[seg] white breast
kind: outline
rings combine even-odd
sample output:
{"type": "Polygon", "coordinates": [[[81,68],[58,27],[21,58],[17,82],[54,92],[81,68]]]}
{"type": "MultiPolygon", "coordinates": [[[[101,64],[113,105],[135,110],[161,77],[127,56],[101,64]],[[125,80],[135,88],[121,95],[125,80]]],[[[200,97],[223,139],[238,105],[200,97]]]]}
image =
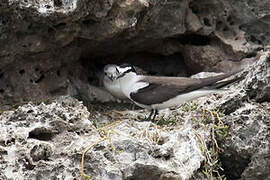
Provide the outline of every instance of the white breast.
{"type": "Polygon", "coordinates": [[[104,82],[104,87],[115,97],[121,99],[127,99],[127,95],[126,97],[122,90],[120,85],[120,81],[118,80],[116,80],[112,81],[108,79],[104,79],[103,84],[104,82]]]}

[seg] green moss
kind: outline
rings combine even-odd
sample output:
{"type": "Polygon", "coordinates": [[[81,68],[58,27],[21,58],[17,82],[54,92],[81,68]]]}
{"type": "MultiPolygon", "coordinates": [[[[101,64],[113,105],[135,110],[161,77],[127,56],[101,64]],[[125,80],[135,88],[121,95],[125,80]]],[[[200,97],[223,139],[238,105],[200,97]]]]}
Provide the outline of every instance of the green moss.
{"type": "Polygon", "coordinates": [[[176,118],[166,118],[163,116],[159,117],[161,118],[156,118],[155,123],[156,124],[160,126],[162,126],[166,125],[171,126],[176,125],[177,121],[176,118]]]}

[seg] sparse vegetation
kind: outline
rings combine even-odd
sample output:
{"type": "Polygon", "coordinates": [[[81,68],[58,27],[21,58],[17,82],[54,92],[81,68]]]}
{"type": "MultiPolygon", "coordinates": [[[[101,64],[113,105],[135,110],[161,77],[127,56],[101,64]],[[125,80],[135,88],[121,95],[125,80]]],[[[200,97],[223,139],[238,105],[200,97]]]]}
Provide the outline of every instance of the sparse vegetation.
{"type": "Polygon", "coordinates": [[[165,118],[164,115],[159,118],[156,118],[155,123],[156,124],[160,126],[164,126],[165,125],[169,126],[173,126],[177,124],[177,119],[175,118],[165,118]]]}
{"type": "Polygon", "coordinates": [[[84,157],[87,152],[92,148],[97,145],[105,141],[109,140],[111,147],[112,151],[115,152],[115,146],[113,145],[113,141],[111,137],[111,135],[116,133],[118,132],[115,132],[114,128],[118,126],[121,122],[122,121],[116,121],[112,123],[101,128],[96,129],[103,138],[87,147],[83,152],[82,154],[81,165],[81,180],[83,180],[84,177],[89,179],[91,177],[84,173],[84,157]]]}
{"type": "MultiPolygon", "coordinates": [[[[210,119],[212,120],[211,129],[211,139],[208,145],[208,146],[199,138],[202,145],[201,149],[204,154],[205,158],[204,164],[202,172],[208,179],[213,180],[226,180],[226,176],[221,173],[223,171],[222,164],[219,159],[219,153],[223,151],[219,146],[217,142],[217,139],[221,140],[225,138],[228,134],[228,126],[224,125],[224,124],[220,118],[224,116],[225,115],[221,112],[220,112],[218,108],[214,108],[216,109],[208,110],[204,110],[203,113],[203,120],[206,119],[210,119]]],[[[199,137],[199,135],[196,136],[199,137]]]]}
{"type": "Polygon", "coordinates": [[[194,102],[187,102],[183,104],[182,103],[181,107],[184,112],[197,111],[199,106],[198,103],[194,102]]]}
{"type": "MultiPolygon", "coordinates": [[[[196,129],[202,127],[207,127],[210,122],[211,129],[211,133],[209,142],[205,142],[201,136],[193,129],[194,132],[201,143],[201,150],[205,158],[205,160],[202,166],[201,171],[209,180],[226,180],[225,174],[224,176],[222,172],[223,171],[222,164],[219,159],[219,154],[223,150],[218,146],[218,141],[225,139],[228,134],[228,127],[222,122],[221,118],[224,117],[224,113],[217,108],[209,110],[201,110],[197,102],[192,102],[190,103],[186,103],[182,105],[182,110],[186,113],[191,113],[192,121],[196,123],[196,129]]],[[[93,118],[92,122],[97,129],[102,138],[100,140],[86,148],[82,154],[81,169],[81,179],[91,179],[90,176],[85,175],[83,167],[84,165],[84,157],[87,152],[96,145],[108,140],[111,148],[109,149],[115,153],[116,149],[114,146],[112,136],[114,134],[120,134],[114,130],[119,125],[121,121],[116,121],[112,123],[101,128],[96,118],[93,118]]],[[[164,115],[160,115],[156,117],[155,126],[156,131],[151,133],[149,131],[146,127],[140,134],[130,134],[131,137],[145,138],[157,144],[160,140],[159,129],[163,126],[168,126],[168,127],[177,125],[178,121],[179,121],[176,117],[172,118],[168,118],[164,115]]],[[[146,120],[141,114],[136,117],[137,120],[146,120]]],[[[111,115],[105,114],[112,119],[115,119],[115,115],[111,115]]],[[[114,113],[123,116],[123,114],[114,113]]],[[[119,154],[123,151],[119,150],[119,154]]]]}

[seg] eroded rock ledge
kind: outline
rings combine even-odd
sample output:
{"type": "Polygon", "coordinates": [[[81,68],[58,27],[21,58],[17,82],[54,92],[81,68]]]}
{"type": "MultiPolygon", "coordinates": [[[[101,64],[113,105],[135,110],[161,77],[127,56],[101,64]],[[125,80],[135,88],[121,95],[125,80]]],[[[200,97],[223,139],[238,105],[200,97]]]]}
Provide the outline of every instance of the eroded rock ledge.
{"type": "Polygon", "coordinates": [[[160,0],[117,0],[97,1],[75,0],[68,1],[60,0],[37,1],[31,0],[5,0],[0,2],[0,92],[0,103],[2,108],[7,108],[16,103],[28,102],[30,100],[41,100],[65,94],[83,96],[83,99],[90,100],[88,91],[92,91],[86,84],[98,85],[99,79],[98,73],[105,64],[128,62],[139,66],[151,74],[174,75],[188,76],[201,71],[227,71],[247,63],[241,59],[250,58],[247,62],[254,61],[258,50],[269,45],[269,0],[251,1],[190,0],[174,0],[170,1],[160,0]],[[178,71],[183,68],[183,72],[178,71]]]}
{"type": "Polygon", "coordinates": [[[17,177],[23,179],[52,179],[56,178],[65,179],[78,179],[80,175],[80,168],[82,152],[88,145],[94,145],[85,156],[84,172],[92,178],[107,180],[130,179],[142,180],[146,177],[150,180],[160,179],[162,180],[171,179],[175,180],[186,179],[202,180],[208,178],[202,174],[202,169],[207,165],[215,139],[220,147],[218,163],[223,170],[219,172],[228,179],[241,179],[246,180],[269,179],[270,175],[269,143],[270,131],[270,109],[268,89],[270,80],[270,53],[265,51],[256,63],[246,69],[241,73],[245,78],[240,82],[231,86],[228,91],[222,94],[201,98],[193,102],[196,106],[185,105],[180,108],[162,110],[157,120],[164,123],[158,125],[148,122],[139,122],[139,118],[146,112],[142,110],[122,111],[123,115],[115,114],[109,108],[104,111],[94,109],[97,105],[87,108],[80,101],[68,96],[62,96],[51,102],[36,104],[31,102],[11,111],[2,112],[0,124],[1,131],[0,142],[0,178],[5,179],[17,177]],[[219,109],[224,112],[224,117],[220,117],[226,130],[218,129],[218,119],[204,116],[202,109],[215,110],[219,109]],[[213,127],[222,132],[215,131],[215,138],[213,139],[213,127]],[[258,91],[257,96],[254,95],[253,91],[258,91]],[[107,122],[107,127],[101,124],[107,122]]]}

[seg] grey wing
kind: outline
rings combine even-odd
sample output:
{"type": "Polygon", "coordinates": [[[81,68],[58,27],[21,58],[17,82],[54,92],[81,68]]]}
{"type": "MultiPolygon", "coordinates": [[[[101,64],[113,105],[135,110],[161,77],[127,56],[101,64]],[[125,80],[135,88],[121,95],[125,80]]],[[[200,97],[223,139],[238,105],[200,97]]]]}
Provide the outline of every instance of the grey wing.
{"type": "Polygon", "coordinates": [[[167,85],[155,84],[153,83],[146,87],[138,90],[137,92],[134,92],[130,94],[130,98],[134,101],[135,101],[141,104],[149,105],[161,103],[170,99],[180,94],[185,90],[182,88],[180,88],[174,85],[167,85]]]}
{"type": "MultiPolygon", "coordinates": [[[[146,76],[144,80],[142,81],[146,81],[150,84],[148,86],[130,94],[131,99],[139,103],[147,105],[156,104],[161,103],[179,95],[185,93],[204,88],[205,90],[208,89],[214,89],[219,88],[223,86],[223,85],[219,87],[214,86],[219,84],[215,83],[226,78],[236,73],[237,72],[233,72],[225,74],[224,74],[212,77],[199,79],[188,78],[170,77],[160,77],[146,76]]],[[[235,80],[226,81],[229,83],[225,83],[225,85],[234,81],[238,79],[233,79],[235,80]]]]}

